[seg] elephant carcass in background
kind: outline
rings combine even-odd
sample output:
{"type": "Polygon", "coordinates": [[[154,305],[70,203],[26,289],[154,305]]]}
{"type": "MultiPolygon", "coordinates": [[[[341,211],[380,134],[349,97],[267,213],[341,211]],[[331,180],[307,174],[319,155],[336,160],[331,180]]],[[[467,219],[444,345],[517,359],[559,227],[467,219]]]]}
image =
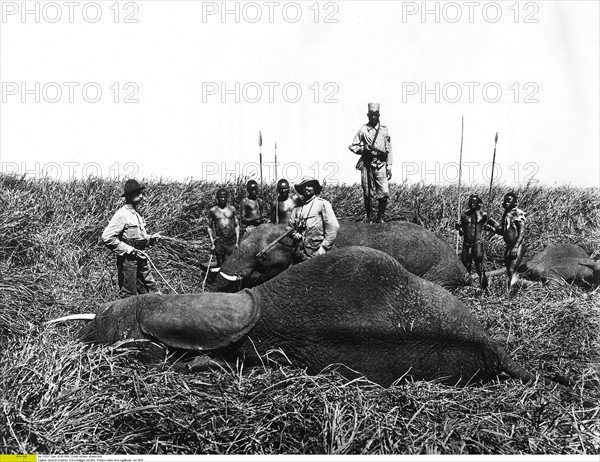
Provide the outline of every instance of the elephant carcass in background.
{"type": "Polygon", "coordinates": [[[519,271],[523,277],[532,280],[539,280],[543,282],[558,281],[585,286],[596,286],[600,284],[600,262],[596,262],[590,258],[585,250],[577,245],[569,244],[559,244],[550,247],[528,260],[520,266],[519,271]]]}
{"type": "MultiPolygon", "coordinates": [[[[450,245],[434,233],[419,225],[400,221],[377,224],[342,221],[335,245],[338,248],[350,246],[365,246],[385,252],[394,258],[411,273],[438,284],[447,289],[453,289],[469,280],[464,266],[450,245]]],[[[214,288],[220,291],[230,290],[236,286],[235,281],[241,278],[245,287],[250,287],[250,276],[256,272],[262,275],[257,282],[263,282],[282,272],[291,265],[294,251],[291,239],[287,238],[273,247],[261,257],[256,257],[259,252],[285,232],[286,225],[263,224],[258,227],[241,242],[239,247],[225,261],[215,281],[214,288]]]]}
{"type": "Polygon", "coordinates": [[[345,247],[297,265],[259,286],[236,293],[206,293],[194,295],[142,295],[119,300],[101,307],[94,320],[88,323],[81,332],[83,340],[110,344],[125,340],[151,340],[173,348],[194,350],[229,360],[244,357],[246,365],[262,364],[261,356],[280,348],[295,367],[306,368],[309,373],[318,373],[331,364],[342,365],[341,372],[350,378],[360,374],[386,387],[406,374],[415,379],[438,380],[455,385],[494,378],[502,372],[528,381],[534,377],[513,363],[501,348],[487,335],[479,321],[461,301],[443,288],[408,272],[393,258],[382,252],[364,247],[345,247]]]}

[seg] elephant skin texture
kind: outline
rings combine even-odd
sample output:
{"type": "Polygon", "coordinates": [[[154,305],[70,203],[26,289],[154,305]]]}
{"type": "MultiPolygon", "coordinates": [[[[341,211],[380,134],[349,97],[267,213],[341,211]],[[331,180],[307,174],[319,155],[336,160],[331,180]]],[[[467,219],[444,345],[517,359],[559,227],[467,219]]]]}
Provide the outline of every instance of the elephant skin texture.
{"type": "Polygon", "coordinates": [[[83,328],[81,336],[84,341],[110,344],[126,340],[152,341],[168,348],[187,349],[225,360],[244,359],[246,365],[261,365],[266,354],[273,355],[273,350],[281,349],[294,367],[305,368],[312,375],[331,365],[338,365],[341,373],[350,378],[361,375],[385,387],[406,376],[416,379],[433,380],[459,386],[495,378],[502,372],[529,382],[534,376],[516,365],[486,333],[481,323],[461,301],[443,288],[408,272],[393,258],[382,252],[364,247],[345,247],[297,265],[259,286],[236,293],[205,293],[193,295],[138,295],[103,305],[94,319],[83,328]]]}
{"type": "MultiPolygon", "coordinates": [[[[385,252],[394,258],[411,273],[438,284],[450,290],[469,281],[466,269],[450,245],[434,233],[419,225],[406,222],[397,221],[388,223],[372,224],[353,222],[340,222],[340,229],[333,249],[351,246],[365,246],[385,252]]],[[[238,287],[251,287],[270,279],[283,271],[292,264],[294,253],[291,239],[287,238],[268,251],[261,257],[257,257],[258,253],[285,232],[286,225],[263,224],[254,230],[240,243],[240,247],[227,257],[214,283],[213,289],[219,291],[230,291],[236,288],[236,278],[242,282],[238,287]]]]}
{"type": "Polygon", "coordinates": [[[523,263],[519,269],[519,273],[524,277],[531,280],[538,280],[544,282],[557,281],[584,286],[596,286],[600,284],[600,262],[596,262],[590,258],[585,250],[577,245],[569,244],[559,244],[550,247],[523,263]]]}

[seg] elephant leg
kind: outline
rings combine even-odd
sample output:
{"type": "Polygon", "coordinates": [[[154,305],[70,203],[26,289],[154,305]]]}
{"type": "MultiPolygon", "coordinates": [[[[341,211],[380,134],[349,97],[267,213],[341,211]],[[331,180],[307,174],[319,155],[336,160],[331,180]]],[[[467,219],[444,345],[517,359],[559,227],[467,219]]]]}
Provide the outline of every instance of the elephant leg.
{"type": "Polygon", "coordinates": [[[379,199],[378,209],[378,213],[377,217],[376,222],[379,223],[383,222],[383,219],[387,205],[388,201],[388,197],[383,198],[379,199]]]}

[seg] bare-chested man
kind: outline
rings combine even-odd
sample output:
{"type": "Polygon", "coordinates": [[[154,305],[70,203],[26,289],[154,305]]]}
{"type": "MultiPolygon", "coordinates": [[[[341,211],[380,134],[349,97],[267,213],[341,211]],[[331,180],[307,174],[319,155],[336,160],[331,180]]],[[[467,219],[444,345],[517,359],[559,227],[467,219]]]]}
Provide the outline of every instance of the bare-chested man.
{"type": "Polygon", "coordinates": [[[288,223],[294,208],[300,205],[297,199],[289,194],[290,189],[288,181],[284,179],[280,179],[277,184],[277,189],[278,197],[272,202],[271,209],[271,222],[275,224],[284,223],[288,223]]]}
{"type": "Polygon", "coordinates": [[[507,193],[504,197],[502,204],[505,210],[503,216],[501,225],[491,219],[488,220],[494,232],[503,236],[506,246],[504,256],[508,279],[508,290],[511,291],[518,278],[518,274],[517,270],[521,263],[524,254],[525,248],[523,243],[525,235],[525,214],[521,209],[517,208],[517,196],[513,193],[507,193]]]}
{"type": "Polygon", "coordinates": [[[226,256],[231,254],[238,246],[240,230],[239,223],[236,216],[236,211],[234,207],[227,205],[229,193],[226,189],[222,188],[217,190],[216,194],[217,204],[210,209],[207,214],[208,222],[207,228],[213,251],[215,252],[218,267],[221,266],[226,256]]]}
{"type": "Polygon", "coordinates": [[[484,227],[488,221],[488,216],[481,208],[482,201],[477,194],[470,194],[468,202],[468,210],[461,214],[461,221],[455,225],[461,236],[464,236],[461,257],[463,263],[470,275],[473,261],[475,262],[475,268],[479,278],[481,288],[485,290],[488,286],[488,282],[484,267],[484,244],[483,239],[484,227]]]}
{"type": "Polygon", "coordinates": [[[241,206],[241,222],[242,226],[246,232],[250,232],[257,226],[264,222],[263,214],[264,210],[264,201],[257,196],[258,192],[258,183],[254,180],[250,180],[247,184],[248,197],[242,199],[241,206]]]}

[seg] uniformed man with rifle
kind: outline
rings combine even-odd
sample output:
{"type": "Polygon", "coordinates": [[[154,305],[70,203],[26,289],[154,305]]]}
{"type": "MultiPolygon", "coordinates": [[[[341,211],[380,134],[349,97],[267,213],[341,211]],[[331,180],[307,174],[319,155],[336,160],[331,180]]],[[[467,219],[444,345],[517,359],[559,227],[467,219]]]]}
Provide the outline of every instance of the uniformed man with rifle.
{"type": "Polygon", "coordinates": [[[389,197],[389,191],[388,182],[392,176],[391,168],[393,159],[392,154],[391,139],[387,127],[380,124],[379,103],[368,103],[368,123],[360,128],[354,138],[353,143],[349,146],[350,150],[361,157],[356,165],[356,169],[361,171],[361,183],[363,191],[367,222],[372,222],[372,199],[378,200],[378,211],[376,222],[382,222],[383,220],[389,197]]]}

